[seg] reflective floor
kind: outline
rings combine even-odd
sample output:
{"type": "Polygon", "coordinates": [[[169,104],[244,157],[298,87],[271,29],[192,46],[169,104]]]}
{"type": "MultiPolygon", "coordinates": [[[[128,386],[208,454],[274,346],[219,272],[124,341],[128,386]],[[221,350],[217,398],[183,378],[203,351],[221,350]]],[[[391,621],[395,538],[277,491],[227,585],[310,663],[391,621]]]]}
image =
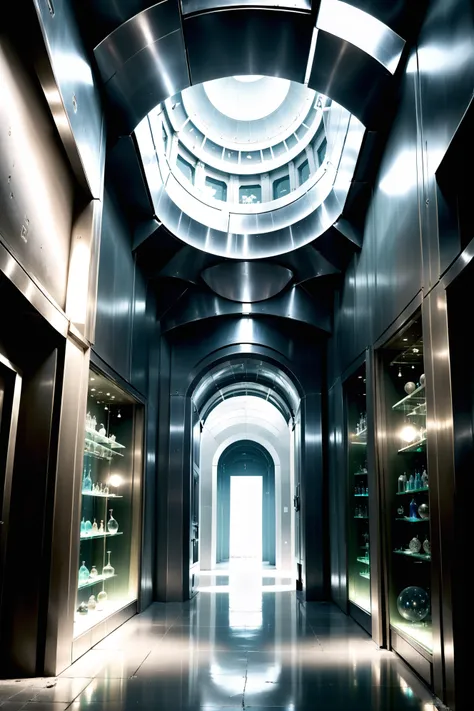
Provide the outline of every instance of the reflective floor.
{"type": "Polygon", "coordinates": [[[128,622],[76,662],[57,679],[0,682],[0,703],[3,711],[24,708],[40,711],[89,710],[155,709],[160,711],[269,709],[285,711],[433,711],[437,704],[424,686],[394,654],[378,649],[358,625],[329,603],[302,603],[294,591],[286,590],[289,581],[267,571],[249,575],[241,571],[220,571],[217,576],[203,576],[201,591],[193,601],[180,604],[155,604],[128,622]]]}

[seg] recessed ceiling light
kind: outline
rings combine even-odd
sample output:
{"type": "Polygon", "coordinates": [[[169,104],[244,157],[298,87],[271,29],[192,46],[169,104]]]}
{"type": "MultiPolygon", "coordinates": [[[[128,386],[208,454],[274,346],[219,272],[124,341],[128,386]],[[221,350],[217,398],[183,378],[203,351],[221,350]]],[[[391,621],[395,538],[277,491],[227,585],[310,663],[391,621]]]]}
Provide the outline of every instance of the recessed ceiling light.
{"type": "Polygon", "coordinates": [[[96,390],[96,388],[91,388],[91,392],[95,392],[96,390]]]}
{"type": "Polygon", "coordinates": [[[407,338],[403,338],[404,343],[405,342],[409,340],[407,338]]]}
{"type": "Polygon", "coordinates": [[[252,159],[252,156],[249,154],[247,154],[246,158],[248,159],[252,159]]]}
{"type": "Polygon", "coordinates": [[[94,381],[95,379],[96,378],[92,377],[91,376],[90,381],[94,381]]]}
{"type": "Polygon", "coordinates": [[[110,396],[110,392],[109,392],[105,394],[108,396],[110,396]]]}

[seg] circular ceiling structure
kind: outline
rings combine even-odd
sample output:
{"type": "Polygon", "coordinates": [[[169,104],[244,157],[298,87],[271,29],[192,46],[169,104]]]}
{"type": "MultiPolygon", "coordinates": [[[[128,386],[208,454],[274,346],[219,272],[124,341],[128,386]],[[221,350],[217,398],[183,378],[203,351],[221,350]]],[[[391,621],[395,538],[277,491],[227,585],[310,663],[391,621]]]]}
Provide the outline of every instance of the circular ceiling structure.
{"type": "Polygon", "coordinates": [[[210,102],[220,113],[229,118],[239,121],[256,121],[264,118],[275,112],[284,102],[288,94],[290,86],[290,81],[273,77],[254,76],[232,77],[207,82],[202,86],[210,102]]]}

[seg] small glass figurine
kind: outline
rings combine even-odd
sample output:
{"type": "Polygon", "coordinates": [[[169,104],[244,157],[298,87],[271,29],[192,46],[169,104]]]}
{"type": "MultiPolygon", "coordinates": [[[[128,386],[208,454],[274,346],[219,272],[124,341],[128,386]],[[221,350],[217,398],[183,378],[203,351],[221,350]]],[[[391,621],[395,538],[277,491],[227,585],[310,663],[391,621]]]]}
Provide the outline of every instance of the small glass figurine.
{"type": "Polygon", "coordinates": [[[397,514],[400,516],[404,516],[404,508],[403,506],[399,506],[397,510],[397,514]]]}
{"type": "Polygon", "coordinates": [[[92,532],[91,530],[92,535],[97,535],[98,533],[98,526],[95,518],[94,518],[92,526],[92,532]]]}
{"type": "Polygon", "coordinates": [[[91,471],[91,464],[86,470],[86,464],[84,464],[83,474],[82,491],[84,492],[88,492],[92,491],[92,480],[90,475],[91,471]]]}
{"type": "Polygon", "coordinates": [[[100,525],[98,531],[98,533],[102,534],[105,533],[104,524],[103,520],[101,520],[100,525]]]}
{"type": "Polygon", "coordinates": [[[430,543],[428,539],[426,537],[422,545],[423,545],[423,549],[425,553],[425,554],[430,555],[431,550],[430,549],[430,543]]]}
{"type": "Polygon", "coordinates": [[[113,517],[113,511],[114,510],[110,509],[110,517],[107,523],[107,528],[109,532],[111,535],[115,535],[117,532],[119,527],[118,523],[113,517]]]}
{"type": "Polygon", "coordinates": [[[89,597],[88,604],[88,609],[91,611],[96,610],[97,606],[97,602],[95,597],[96,596],[92,595],[89,597]]]}
{"type": "Polygon", "coordinates": [[[424,467],[422,473],[421,477],[422,487],[424,488],[428,488],[428,475],[425,468],[424,467]]]}
{"type": "Polygon", "coordinates": [[[83,561],[82,564],[79,569],[79,582],[82,583],[88,581],[89,577],[89,571],[87,567],[85,565],[85,561],[83,561]]]}
{"type": "Polygon", "coordinates": [[[92,430],[96,430],[97,421],[95,417],[96,416],[93,416],[90,422],[90,426],[92,430]]]}
{"type": "Polygon", "coordinates": [[[91,578],[95,578],[98,577],[98,571],[96,567],[96,566],[93,565],[91,568],[90,572],[90,576],[91,578]]]}
{"type": "Polygon", "coordinates": [[[409,510],[409,517],[412,519],[416,519],[418,518],[417,513],[417,505],[415,499],[413,498],[410,503],[409,510]]]}
{"type": "Polygon", "coordinates": [[[78,607],[77,610],[78,613],[82,615],[84,615],[88,613],[88,606],[86,602],[81,602],[78,607]]]}
{"type": "Polygon", "coordinates": [[[82,536],[86,535],[85,521],[84,518],[83,518],[80,525],[80,535],[82,536]]]}
{"type": "Polygon", "coordinates": [[[105,437],[106,433],[106,430],[102,422],[99,431],[99,435],[100,435],[105,437]]]}
{"type": "Polygon", "coordinates": [[[398,491],[399,493],[403,493],[407,488],[407,478],[406,473],[404,473],[398,477],[398,491]]]}
{"type": "Polygon", "coordinates": [[[88,520],[86,520],[85,524],[85,528],[84,535],[88,536],[89,535],[91,534],[92,530],[92,525],[90,521],[88,520]]]}
{"type": "Polygon", "coordinates": [[[415,480],[413,474],[410,477],[407,488],[407,490],[414,490],[415,486],[415,480]]]}
{"type": "Polygon", "coordinates": [[[103,610],[108,598],[107,592],[104,589],[98,593],[97,600],[97,610],[103,610]]]}
{"type": "Polygon", "coordinates": [[[113,566],[111,565],[110,560],[111,551],[107,551],[108,559],[107,563],[103,568],[103,573],[104,577],[111,577],[115,575],[115,570],[113,566]]]}
{"type": "Polygon", "coordinates": [[[415,489],[420,489],[422,486],[422,482],[420,472],[417,470],[415,474],[415,489]]]}

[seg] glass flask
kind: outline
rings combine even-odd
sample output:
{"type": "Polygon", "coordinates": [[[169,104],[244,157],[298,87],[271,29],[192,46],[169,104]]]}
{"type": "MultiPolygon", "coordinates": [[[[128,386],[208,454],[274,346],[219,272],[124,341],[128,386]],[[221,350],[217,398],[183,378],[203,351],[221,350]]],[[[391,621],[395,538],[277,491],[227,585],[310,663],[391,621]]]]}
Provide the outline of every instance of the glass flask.
{"type": "Polygon", "coordinates": [[[80,534],[81,536],[85,535],[86,531],[85,526],[85,522],[84,517],[81,522],[80,529],[80,534]]]}
{"type": "Polygon", "coordinates": [[[409,544],[409,548],[412,553],[419,553],[421,549],[421,545],[422,545],[418,537],[419,536],[414,536],[411,540],[409,544]]]}
{"type": "Polygon", "coordinates": [[[404,473],[398,477],[398,492],[400,493],[404,492],[407,488],[407,478],[406,473],[404,473]]]}
{"type": "Polygon", "coordinates": [[[410,477],[407,488],[407,490],[413,490],[415,487],[415,480],[413,474],[410,477]]]}
{"type": "Polygon", "coordinates": [[[90,535],[92,531],[92,525],[90,521],[91,520],[86,520],[85,524],[84,535],[90,535]]]}
{"type": "Polygon", "coordinates": [[[410,503],[409,510],[409,517],[412,519],[417,519],[417,505],[415,499],[412,499],[410,503]]]}
{"type": "Polygon", "coordinates": [[[423,471],[421,477],[422,484],[423,488],[428,488],[428,475],[425,468],[423,471]]]}
{"type": "Polygon", "coordinates": [[[97,597],[97,610],[103,610],[108,598],[107,592],[103,589],[104,590],[100,591],[97,597]]]}
{"type": "Polygon", "coordinates": [[[115,535],[117,533],[118,529],[119,528],[118,523],[113,517],[113,511],[114,510],[110,509],[110,517],[107,523],[107,528],[109,532],[111,535],[115,535]]]}
{"type": "Polygon", "coordinates": [[[94,578],[98,576],[98,571],[96,567],[96,566],[93,565],[91,568],[90,573],[90,577],[93,578],[94,578]]]}
{"type": "Polygon", "coordinates": [[[95,610],[97,607],[97,603],[96,599],[94,595],[91,595],[89,598],[88,602],[88,606],[87,604],[89,610],[95,610]]]}
{"type": "Polygon", "coordinates": [[[83,583],[88,581],[89,577],[89,571],[87,567],[85,565],[85,561],[83,561],[82,564],[79,569],[79,583],[83,583]]]}
{"type": "Polygon", "coordinates": [[[91,467],[90,463],[86,471],[86,463],[84,466],[83,474],[82,491],[84,492],[88,492],[92,491],[92,486],[91,471],[91,467]]]}
{"type": "Polygon", "coordinates": [[[104,577],[111,577],[115,575],[115,570],[113,566],[111,565],[110,560],[111,551],[107,551],[108,559],[107,563],[103,568],[103,573],[104,577]]]}
{"type": "Polygon", "coordinates": [[[92,535],[97,535],[98,533],[98,525],[95,518],[94,519],[92,526],[92,535]]]}
{"type": "Polygon", "coordinates": [[[103,534],[105,532],[104,528],[104,524],[103,520],[101,520],[100,525],[98,531],[98,533],[103,534]]]}

